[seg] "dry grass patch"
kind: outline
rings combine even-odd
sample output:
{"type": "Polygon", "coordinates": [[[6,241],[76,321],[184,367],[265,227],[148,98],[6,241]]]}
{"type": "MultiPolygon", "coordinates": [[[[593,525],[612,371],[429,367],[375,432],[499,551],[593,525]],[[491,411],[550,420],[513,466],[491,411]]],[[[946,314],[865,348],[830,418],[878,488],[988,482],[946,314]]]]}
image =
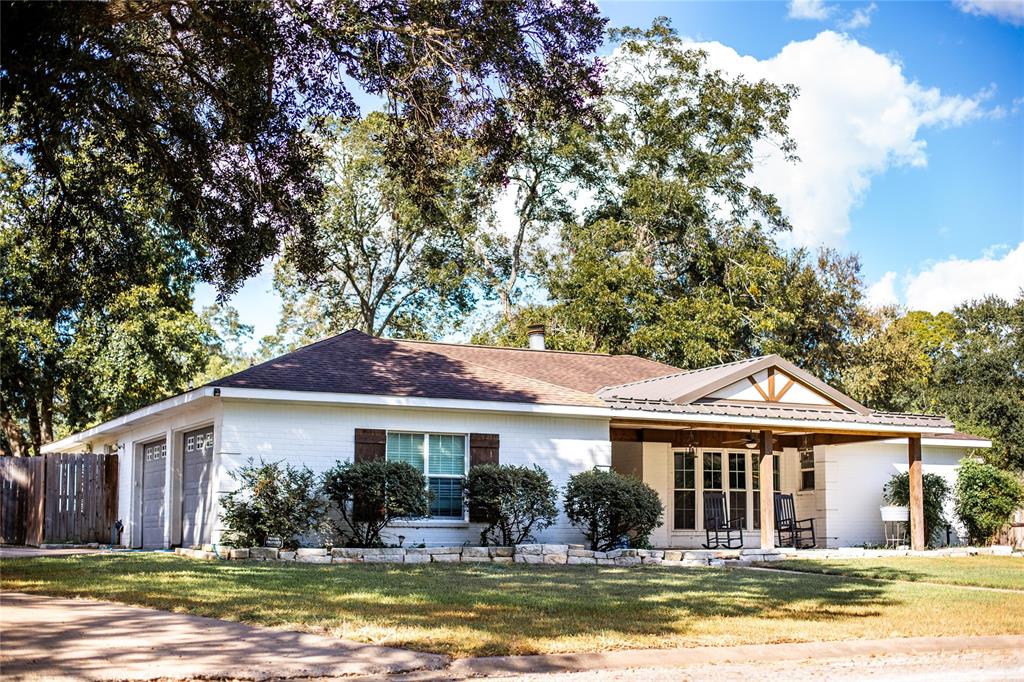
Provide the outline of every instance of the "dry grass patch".
{"type": "Polygon", "coordinates": [[[199,562],[166,555],[134,554],[7,560],[0,562],[0,586],[7,590],[108,600],[280,628],[327,634],[367,642],[465,656],[606,650],[620,648],[696,646],[908,636],[1024,633],[1024,596],[938,586],[724,569],[554,567],[507,565],[418,565],[354,564],[328,566],[249,562],[199,562]]]}
{"type": "Polygon", "coordinates": [[[1020,590],[1024,591],[1024,557],[983,555],[967,557],[902,557],[837,560],[793,560],[774,563],[770,566],[799,571],[851,577],[935,583],[1020,590]]]}

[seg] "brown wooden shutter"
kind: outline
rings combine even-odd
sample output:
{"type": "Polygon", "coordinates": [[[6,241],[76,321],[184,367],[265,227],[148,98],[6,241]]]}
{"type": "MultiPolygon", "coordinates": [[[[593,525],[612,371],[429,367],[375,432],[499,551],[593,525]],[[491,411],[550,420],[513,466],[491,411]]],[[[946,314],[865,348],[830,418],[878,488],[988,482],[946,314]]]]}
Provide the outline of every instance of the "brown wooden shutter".
{"type": "MultiPolygon", "coordinates": [[[[485,464],[499,464],[499,434],[487,434],[471,433],[470,438],[470,467],[485,464]]],[[[482,518],[480,511],[475,509],[471,501],[469,507],[469,522],[474,523],[487,522],[487,518],[482,518]]]]}
{"type": "Polygon", "coordinates": [[[476,466],[482,464],[499,464],[499,434],[486,434],[472,433],[470,436],[470,467],[476,466]]]}
{"type": "Polygon", "coordinates": [[[354,462],[381,460],[386,459],[386,431],[381,429],[364,429],[356,428],[355,433],[354,462]]]}

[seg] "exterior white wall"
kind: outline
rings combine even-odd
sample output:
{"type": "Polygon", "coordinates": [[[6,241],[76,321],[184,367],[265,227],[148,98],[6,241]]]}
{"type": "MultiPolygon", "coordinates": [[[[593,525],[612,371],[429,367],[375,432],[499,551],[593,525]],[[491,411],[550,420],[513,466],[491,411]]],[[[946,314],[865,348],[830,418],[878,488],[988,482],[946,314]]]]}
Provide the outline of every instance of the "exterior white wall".
{"type": "MultiPolygon", "coordinates": [[[[354,453],[354,432],[356,428],[459,433],[492,433],[500,436],[500,460],[501,464],[538,465],[547,471],[555,486],[561,490],[571,475],[597,466],[610,468],[609,420],[605,418],[563,417],[390,407],[371,407],[223,400],[223,422],[217,447],[222,467],[217,477],[219,494],[230,491],[234,484],[230,472],[250,458],[304,465],[320,474],[340,461],[351,461],[354,453]]],[[[428,545],[478,543],[482,525],[451,521],[424,521],[389,528],[384,540],[397,544],[399,535],[403,535],[407,546],[423,543],[428,545]]],[[[538,534],[537,540],[549,542],[579,542],[583,537],[562,516],[555,525],[538,534]]],[[[217,526],[214,532],[214,542],[218,541],[222,529],[217,526]]]]}
{"type": "Polygon", "coordinates": [[[179,544],[181,536],[181,491],[182,433],[203,426],[214,425],[215,441],[215,454],[218,450],[221,409],[219,401],[202,400],[189,407],[147,420],[113,436],[97,437],[83,445],[70,445],[63,451],[72,452],[90,451],[99,453],[115,451],[118,455],[118,517],[125,526],[122,542],[129,547],[141,546],[141,496],[142,490],[141,469],[142,445],[161,438],[168,442],[167,470],[167,484],[165,490],[165,510],[164,547],[179,544]]]}
{"type": "MultiPolygon", "coordinates": [[[[816,458],[824,469],[825,483],[818,491],[818,500],[825,518],[825,530],[828,547],[841,547],[884,544],[884,534],[879,509],[882,504],[882,489],[894,473],[908,471],[908,444],[869,443],[816,447],[816,458]]],[[[923,474],[932,473],[944,476],[952,489],[956,482],[957,468],[961,459],[970,451],[963,447],[926,445],[922,446],[923,474]]],[[[953,519],[953,501],[948,499],[946,512],[949,519],[953,519]]],[[[954,534],[952,542],[958,542],[962,539],[954,534]]]]}

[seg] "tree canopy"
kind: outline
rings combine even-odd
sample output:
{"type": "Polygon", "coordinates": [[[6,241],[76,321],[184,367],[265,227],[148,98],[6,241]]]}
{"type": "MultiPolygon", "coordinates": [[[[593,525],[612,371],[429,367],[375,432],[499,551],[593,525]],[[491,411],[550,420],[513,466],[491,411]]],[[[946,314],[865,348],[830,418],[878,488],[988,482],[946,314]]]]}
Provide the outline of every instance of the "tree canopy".
{"type": "Polygon", "coordinates": [[[92,212],[77,216],[51,193],[52,179],[31,174],[6,156],[0,156],[0,208],[5,220],[0,235],[0,325],[0,418],[6,450],[16,454],[39,453],[40,446],[63,434],[118,415],[175,392],[205,364],[203,345],[209,342],[210,329],[192,311],[192,282],[183,245],[156,230],[123,231],[119,225],[152,223],[153,195],[159,193],[133,163],[123,166],[118,179],[112,181],[105,163],[97,163],[92,149],[75,158],[62,158],[60,181],[94,207],[92,212]]]}
{"type": "MultiPolygon", "coordinates": [[[[283,235],[292,235],[301,246],[314,236],[316,207],[323,188],[317,169],[321,154],[312,137],[325,116],[356,117],[355,93],[380,98],[391,115],[387,139],[389,167],[415,189],[413,199],[426,211],[447,177],[450,149],[470,142],[485,162],[485,180],[498,181],[516,153],[517,132],[541,102],[566,117],[585,117],[599,68],[592,52],[601,40],[604,21],[589,0],[549,3],[542,0],[454,0],[437,4],[389,0],[368,5],[350,0],[319,2],[205,2],[198,0],[116,0],[102,3],[4,2],[0,54],[0,116],[4,147],[14,153],[11,159],[38,178],[47,178],[54,203],[81,221],[96,215],[97,207],[65,182],[68,161],[90,150],[97,170],[117,185],[121,168],[132,162],[155,190],[154,219],[189,248],[193,271],[229,293],[258,270],[263,260],[277,252],[283,235]]],[[[315,249],[298,249],[302,263],[316,269],[315,249]]],[[[145,226],[120,221],[121,232],[142,231],[145,226]]]]}
{"type": "MultiPolygon", "coordinates": [[[[572,132],[565,142],[576,156],[588,153],[594,159],[583,182],[594,198],[578,217],[563,215],[560,242],[550,253],[545,279],[550,306],[525,308],[477,338],[499,341],[523,340],[527,323],[545,320],[551,328],[554,347],[638,354],[685,367],[702,366],[768,352],[780,352],[825,377],[833,376],[847,353],[848,326],[857,318],[861,284],[857,259],[829,251],[813,254],[779,248],[775,236],[790,227],[775,198],[749,182],[757,145],[770,142],[792,157],[796,150],[786,123],[795,88],[728,76],[709,67],[704,53],[686,48],[666,22],[657,22],[648,30],[624,29],[611,35],[620,44],[611,60],[598,106],[604,125],[572,132]]],[[[569,167],[558,180],[571,183],[578,169],[569,167]]]]}

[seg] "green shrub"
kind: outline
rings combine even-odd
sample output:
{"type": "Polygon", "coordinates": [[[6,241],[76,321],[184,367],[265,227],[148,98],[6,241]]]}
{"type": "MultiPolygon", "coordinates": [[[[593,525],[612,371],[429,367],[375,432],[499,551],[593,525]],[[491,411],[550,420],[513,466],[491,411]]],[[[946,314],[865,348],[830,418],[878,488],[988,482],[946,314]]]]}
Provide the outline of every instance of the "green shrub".
{"type": "Polygon", "coordinates": [[[583,532],[593,550],[606,551],[615,547],[620,541],[625,540],[633,547],[648,547],[650,533],[662,523],[663,506],[656,492],[649,486],[634,477],[624,476],[612,471],[604,471],[595,469],[571,476],[566,487],[564,510],[571,523],[583,532]]]}
{"type": "Polygon", "coordinates": [[[502,546],[511,546],[533,539],[533,533],[551,526],[557,520],[556,491],[547,473],[537,467],[483,464],[472,467],[466,477],[465,486],[471,520],[488,524],[480,536],[482,545],[496,544],[502,546]]]}
{"type": "Polygon", "coordinates": [[[286,548],[296,548],[300,537],[317,531],[325,515],[326,505],[320,496],[321,488],[315,474],[305,466],[298,468],[277,462],[254,464],[251,458],[246,464],[230,475],[239,483],[236,489],[221,499],[222,513],[221,519],[226,529],[224,542],[241,547],[265,546],[268,537],[279,537],[286,548]]]}
{"type": "Polygon", "coordinates": [[[407,463],[374,460],[370,461],[339,463],[325,474],[323,484],[325,493],[339,513],[345,523],[336,527],[346,545],[354,547],[382,547],[381,531],[394,520],[424,517],[428,515],[430,499],[424,474],[407,463]]]}
{"type": "MultiPolygon", "coordinates": [[[[930,547],[941,541],[943,530],[949,524],[949,520],[945,516],[944,505],[950,494],[948,482],[942,476],[935,474],[924,474],[922,478],[923,482],[923,499],[925,530],[925,538],[930,547]]],[[[894,474],[884,487],[883,496],[886,504],[909,507],[910,497],[909,472],[894,474]]]]}
{"type": "Polygon", "coordinates": [[[998,467],[966,457],[961,463],[955,488],[955,513],[965,527],[971,543],[987,543],[1009,522],[1014,512],[1024,504],[1024,487],[1014,474],[998,467]]]}

